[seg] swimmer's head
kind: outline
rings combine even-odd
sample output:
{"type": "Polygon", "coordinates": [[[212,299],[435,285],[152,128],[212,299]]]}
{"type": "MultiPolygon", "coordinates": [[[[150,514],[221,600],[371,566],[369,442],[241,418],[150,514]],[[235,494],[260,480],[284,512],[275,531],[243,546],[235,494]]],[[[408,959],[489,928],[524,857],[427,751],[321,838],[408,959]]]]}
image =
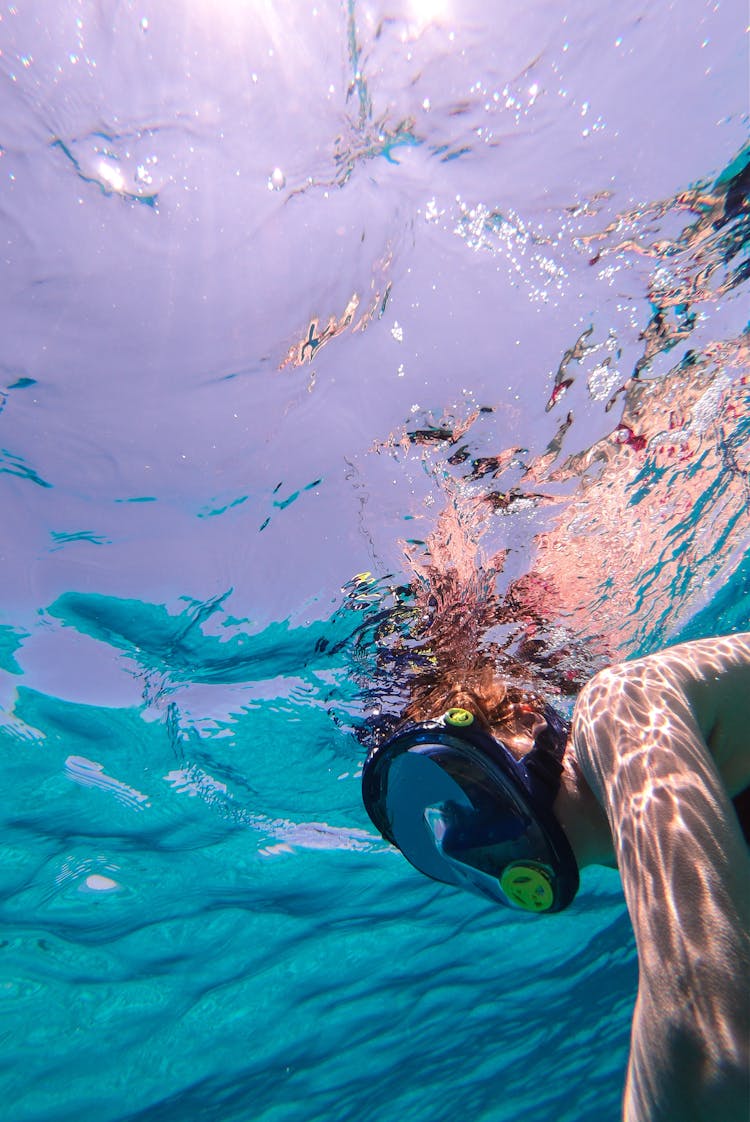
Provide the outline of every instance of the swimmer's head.
{"type": "Polygon", "coordinates": [[[399,726],[428,720],[453,708],[461,708],[471,712],[477,725],[503,743],[516,759],[521,759],[536,746],[552,745],[561,758],[567,738],[567,724],[536,691],[506,683],[486,666],[481,671],[451,682],[422,680],[412,686],[412,698],[404,710],[399,726]]]}
{"type": "Polygon", "coordinates": [[[500,711],[481,704],[475,692],[460,686],[450,697],[455,703],[437,717],[403,723],[394,735],[370,751],[363,770],[363,801],[372,820],[383,836],[398,848],[417,869],[431,878],[476,892],[508,906],[534,912],[560,911],[572,901],[578,888],[578,869],[573,851],[552,809],[559,787],[567,733],[565,722],[539,699],[527,706],[517,698],[505,713],[505,726],[515,728],[517,741],[532,745],[522,756],[494,734],[492,720],[500,711]]]}

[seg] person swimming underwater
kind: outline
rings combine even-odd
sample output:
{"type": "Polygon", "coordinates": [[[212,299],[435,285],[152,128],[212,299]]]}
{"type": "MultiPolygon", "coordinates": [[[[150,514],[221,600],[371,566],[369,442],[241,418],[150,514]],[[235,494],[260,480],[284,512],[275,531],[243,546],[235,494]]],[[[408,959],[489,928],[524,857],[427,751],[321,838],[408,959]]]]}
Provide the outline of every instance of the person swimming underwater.
{"type": "Polygon", "coordinates": [[[624,1122],[746,1122],[750,1114],[750,858],[739,820],[747,832],[750,776],[750,633],[688,643],[598,672],[579,693],[569,728],[550,706],[531,693],[488,684],[487,676],[431,697],[440,707],[428,718],[429,697],[412,706],[393,735],[370,751],[363,772],[363,801],[374,824],[423,874],[477,892],[502,904],[535,912],[556,912],[573,903],[580,869],[590,864],[618,865],[636,940],[640,973],[623,1107],[624,1122]]]}
{"type": "MultiPolygon", "coordinates": [[[[363,802],[376,828],[419,870],[434,879],[479,893],[502,905],[537,913],[555,913],[573,904],[582,867],[593,864],[618,866],[638,948],[639,980],[623,1106],[624,1122],[747,1122],[750,1111],[750,789],[750,633],[696,641],[604,669],[586,663],[585,647],[556,664],[546,661],[539,638],[524,642],[515,657],[487,640],[493,627],[519,621],[520,600],[497,595],[494,579],[503,557],[481,564],[476,559],[476,519],[458,504],[448,504],[429,545],[430,565],[414,564],[413,619],[409,641],[386,662],[391,681],[398,679],[399,653],[406,659],[407,699],[398,702],[399,716],[385,723],[378,717],[362,775],[363,802]],[[550,691],[578,693],[570,724],[542,696],[550,691]]],[[[532,619],[527,634],[540,636],[544,621],[532,619]]]]}

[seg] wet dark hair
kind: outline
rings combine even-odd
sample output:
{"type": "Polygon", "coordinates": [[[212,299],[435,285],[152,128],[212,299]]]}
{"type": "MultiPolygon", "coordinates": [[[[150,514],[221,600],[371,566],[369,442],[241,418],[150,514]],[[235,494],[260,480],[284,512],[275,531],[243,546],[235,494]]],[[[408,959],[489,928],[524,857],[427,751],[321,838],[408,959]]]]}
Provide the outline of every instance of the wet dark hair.
{"type": "Polygon", "coordinates": [[[446,685],[426,678],[414,681],[411,699],[391,728],[391,733],[404,725],[434,718],[454,707],[467,708],[484,729],[502,742],[515,757],[520,758],[536,748],[535,758],[548,762],[550,777],[559,775],[570,732],[569,722],[541,696],[531,690],[505,683],[486,666],[480,678],[471,684],[446,685]]]}

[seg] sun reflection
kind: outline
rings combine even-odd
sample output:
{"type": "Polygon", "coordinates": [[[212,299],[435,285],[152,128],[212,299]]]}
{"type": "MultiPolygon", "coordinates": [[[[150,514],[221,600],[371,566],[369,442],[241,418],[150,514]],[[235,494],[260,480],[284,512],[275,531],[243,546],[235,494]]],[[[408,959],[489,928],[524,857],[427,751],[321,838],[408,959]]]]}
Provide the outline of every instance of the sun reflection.
{"type": "Polygon", "coordinates": [[[102,160],[98,165],[97,170],[101,180],[109,186],[114,192],[123,192],[125,188],[125,180],[121,171],[102,160]]]}
{"type": "Polygon", "coordinates": [[[418,38],[430,26],[444,22],[451,13],[451,7],[450,0],[409,0],[406,8],[408,29],[402,33],[402,40],[405,41],[407,37],[418,38]]]}

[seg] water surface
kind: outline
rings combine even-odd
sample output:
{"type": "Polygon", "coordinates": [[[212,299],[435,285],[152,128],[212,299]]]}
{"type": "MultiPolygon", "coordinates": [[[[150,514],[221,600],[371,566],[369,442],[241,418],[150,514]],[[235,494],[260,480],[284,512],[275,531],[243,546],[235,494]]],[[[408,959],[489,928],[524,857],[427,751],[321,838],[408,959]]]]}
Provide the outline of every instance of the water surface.
{"type": "Polygon", "coordinates": [[[569,707],[578,683],[601,664],[687,638],[748,627],[748,196],[746,8],[738,3],[528,5],[436,2],[276,4],[254,1],[16,3],[0,8],[0,223],[3,287],[0,369],[0,564],[0,716],[3,1101],[13,1122],[164,1120],[452,1120],[594,1122],[618,1116],[636,974],[633,943],[616,872],[588,871],[574,909],[543,921],[507,913],[421,879],[374,834],[360,803],[361,721],[389,700],[388,635],[409,624],[405,589],[435,562],[435,532],[447,515],[458,528],[447,562],[490,571],[508,614],[490,638],[509,655],[534,648],[550,689],[569,707]]]}

